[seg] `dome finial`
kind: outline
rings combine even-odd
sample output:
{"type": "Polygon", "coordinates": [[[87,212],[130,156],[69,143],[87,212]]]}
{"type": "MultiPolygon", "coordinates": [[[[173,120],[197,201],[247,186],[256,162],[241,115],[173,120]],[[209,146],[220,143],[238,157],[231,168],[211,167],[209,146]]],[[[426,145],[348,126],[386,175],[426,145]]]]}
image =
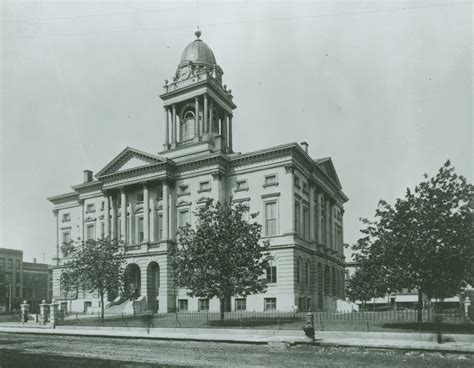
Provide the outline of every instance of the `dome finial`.
{"type": "Polygon", "coordinates": [[[199,26],[195,32],[196,37],[199,39],[201,35],[202,34],[200,28],[199,30],[199,26]]]}

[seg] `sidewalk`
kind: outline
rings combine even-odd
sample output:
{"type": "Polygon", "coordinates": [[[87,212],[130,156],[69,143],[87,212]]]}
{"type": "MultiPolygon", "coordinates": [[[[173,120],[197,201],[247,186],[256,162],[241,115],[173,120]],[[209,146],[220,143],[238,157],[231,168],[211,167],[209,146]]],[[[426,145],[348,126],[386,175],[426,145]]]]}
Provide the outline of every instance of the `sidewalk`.
{"type": "MultiPolygon", "coordinates": [[[[222,329],[176,328],[133,328],[86,326],[58,326],[54,329],[50,326],[41,326],[33,322],[23,325],[17,322],[0,323],[0,332],[7,333],[18,333],[83,336],[175,340],[201,341],[216,342],[282,345],[312,344],[311,340],[305,337],[303,331],[293,330],[222,329]]],[[[331,331],[316,331],[316,345],[331,347],[335,346],[429,351],[444,353],[455,353],[474,354],[474,335],[443,334],[444,343],[438,344],[436,334],[400,333],[374,333],[331,331]]]]}

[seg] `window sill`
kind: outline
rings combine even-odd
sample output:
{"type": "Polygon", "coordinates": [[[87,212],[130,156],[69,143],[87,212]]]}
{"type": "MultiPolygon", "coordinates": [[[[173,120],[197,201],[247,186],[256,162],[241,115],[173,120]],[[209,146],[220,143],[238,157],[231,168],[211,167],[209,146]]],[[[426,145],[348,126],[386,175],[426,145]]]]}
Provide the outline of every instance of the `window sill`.
{"type": "Polygon", "coordinates": [[[267,184],[263,184],[263,188],[272,187],[276,187],[280,184],[278,182],[277,183],[267,184]]]}
{"type": "Polygon", "coordinates": [[[241,188],[237,189],[239,188],[234,189],[234,192],[238,192],[247,191],[250,189],[247,187],[245,188],[241,188]]]}
{"type": "Polygon", "coordinates": [[[211,192],[211,188],[207,188],[209,189],[200,189],[196,192],[198,193],[211,192]]]}
{"type": "Polygon", "coordinates": [[[185,193],[180,193],[177,195],[178,197],[187,196],[191,194],[191,192],[183,192],[185,193]]]}

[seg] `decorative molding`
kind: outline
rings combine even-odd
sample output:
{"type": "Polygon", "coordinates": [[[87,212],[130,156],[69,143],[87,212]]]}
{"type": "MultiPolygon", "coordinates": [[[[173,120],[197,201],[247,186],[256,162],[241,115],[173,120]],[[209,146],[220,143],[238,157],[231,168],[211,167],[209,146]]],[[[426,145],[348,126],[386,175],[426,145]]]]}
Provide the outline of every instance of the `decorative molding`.
{"type": "Polygon", "coordinates": [[[251,198],[249,197],[245,197],[243,198],[233,199],[232,202],[235,203],[247,202],[251,200],[251,198]]]}
{"type": "Polygon", "coordinates": [[[285,169],[286,173],[294,173],[296,166],[292,163],[285,165],[285,169]]]}
{"type": "Polygon", "coordinates": [[[279,192],[274,192],[276,193],[262,194],[261,197],[263,199],[274,197],[278,197],[282,194],[279,192]]]}
{"type": "Polygon", "coordinates": [[[185,199],[182,199],[177,202],[176,207],[191,206],[192,202],[184,200],[185,199]]]}
{"type": "Polygon", "coordinates": [[[196,203],[204,203],[210,200],[214,200],[213,199],[209,197],[205,197],[203,196],[199,198],[196,201],[196,203]]]}

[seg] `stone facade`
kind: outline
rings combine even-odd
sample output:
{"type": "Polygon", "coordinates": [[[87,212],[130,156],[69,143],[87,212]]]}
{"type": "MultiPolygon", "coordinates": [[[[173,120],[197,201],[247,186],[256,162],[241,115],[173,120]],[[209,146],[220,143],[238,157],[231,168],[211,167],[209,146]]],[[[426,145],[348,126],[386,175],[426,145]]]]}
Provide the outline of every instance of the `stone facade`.
{"type": "MultiPolygon", "coordinates": [[[[233,152],[232,132],[233,100],[232,91],[222,84],[222,70],[216,63],[212,51],[200,38],[200,32],[198,38],[187,46],[172,82],[165,81],[164,93],[160,96],[164,102],[165,118],[165,140],[162,152],[154,154],[127,147],[93,177],[92,172],[85,170],[83,183],[72,187],[73,192],[49,198],[54,205],[57,237],[57,265],[53,272],[53,297],[65,302],[66,296],[61,293],[59,280],[68,254],[61,254],[61,243],[66,242],[79,242],[92,238],[109,237],[123,241],[124,247],[120,256],[126,259],[126,272],[133,275],[134,286],[148,309],[160,312],[179,310],[219,310],[219,302],[187,297],[186,290],[179,290],[174,287],[169,250],[176,245],[176,230],[187,221],[194,226],[193,211],[209,198],[219,201],[246,202],[252,212],[259,212],[255,220],[263,224],[262,241],[269,240],[274,261],[267,293],[242,298],[236,297],[231,301],[231,310],[290,310],[296,308],[334,310],[337,298],[344,298],[343,204],[347,201],[330,158],[313,160],[307,153],[307,144],[292,143],[248,153],[233,152]]],[[[82,311],[98,308],[96,296],[80,292],[68,301],[73,310],[82,311]]]]}

